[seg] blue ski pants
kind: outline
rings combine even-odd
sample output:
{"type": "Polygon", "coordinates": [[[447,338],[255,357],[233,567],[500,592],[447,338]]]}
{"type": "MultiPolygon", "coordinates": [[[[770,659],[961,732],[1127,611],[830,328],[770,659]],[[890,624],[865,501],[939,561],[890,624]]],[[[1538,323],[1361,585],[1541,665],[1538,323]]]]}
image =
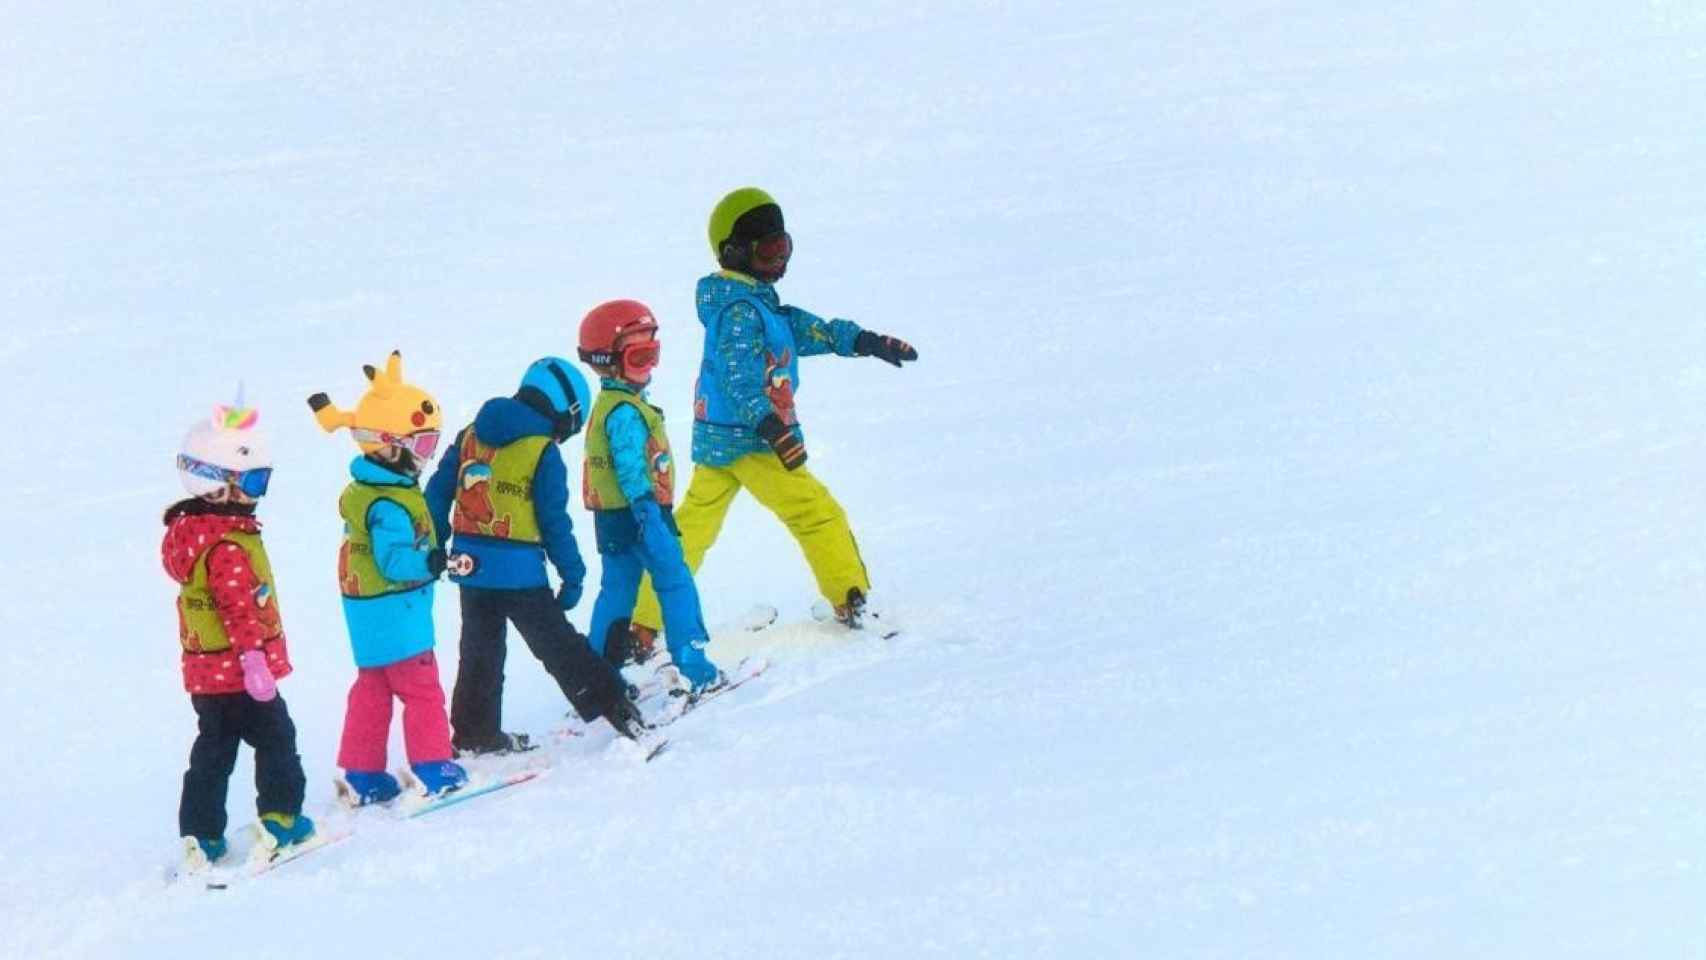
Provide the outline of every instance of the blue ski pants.
{"type": "Polygon", "coordinates": [[[624,629],[633,612],[642,578],[649,573],[661,603],[665,642],[673,661],[686,680],[696,688],[714,681],[718,671],[702,651],[708,640],[697,590],[677,538],[659,528],[647,530],[631,544],[616,552],[601,553],[602,572],[600,590],[594,605],[588,640],[594,650],[602,656],[613,624],[621,621],[624,629]]]}

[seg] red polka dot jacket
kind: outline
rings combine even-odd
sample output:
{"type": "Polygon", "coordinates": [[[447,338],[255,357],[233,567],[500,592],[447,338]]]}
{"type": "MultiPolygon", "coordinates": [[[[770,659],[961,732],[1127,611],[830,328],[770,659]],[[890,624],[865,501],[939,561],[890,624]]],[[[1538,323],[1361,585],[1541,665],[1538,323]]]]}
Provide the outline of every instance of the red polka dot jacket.
{"type": "Polygon", "coordinates": [[[276,603],[264,610],[254,602],[259,582],[242,547],[219,540],[225,533],[235,530],[259,534],[261,525],[252,515],[212,512],[220,509],[195,498],[178,503],[166,512],[166,529],[160,550],[165,571],[180,585],[192,579],[196,563],[206,554],[210,585],[219,616],[234,647],[214,653],[182,653],[181,663],[185,690],[193,694],[225,694],[245,692],[238,655],[248,650],[263,649],[274,678],[282,678],[291,672],[285,638],[277,618],[276,603]]]}

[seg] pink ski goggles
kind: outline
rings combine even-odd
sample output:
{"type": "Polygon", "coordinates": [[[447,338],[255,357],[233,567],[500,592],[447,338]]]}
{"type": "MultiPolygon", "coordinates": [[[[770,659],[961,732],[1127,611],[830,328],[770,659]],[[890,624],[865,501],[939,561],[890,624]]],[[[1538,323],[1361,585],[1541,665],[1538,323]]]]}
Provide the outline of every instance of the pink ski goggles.
{"type": "Polygon", "coordinates": [[[383,431],[364,428],[352,428],[351,433],[359,443],[374,443],[402,448],[411,452],[422,459],[430,459],[436,450],[441,435],[439,430],[425,430],[403,435],[398,435],[383,431]]]}

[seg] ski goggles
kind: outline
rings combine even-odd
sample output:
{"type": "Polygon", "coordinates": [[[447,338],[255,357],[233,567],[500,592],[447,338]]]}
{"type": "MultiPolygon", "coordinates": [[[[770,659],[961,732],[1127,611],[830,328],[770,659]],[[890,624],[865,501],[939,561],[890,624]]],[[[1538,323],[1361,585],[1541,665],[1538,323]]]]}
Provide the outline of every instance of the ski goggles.
{"type": "Polygon", "coordinates": [[[629,343],[621,348],[619,354],[624,373],[642,374],[654,368],[659,361],[661,353],[661,343],[654,338],[629,343]]]}
{"type": "Polygon", "coordinates": [[[425,430],[403,435],[392,434],[386,431],[358,427],[351,429],[352,436],[359,443],[376,444],[398,447],[409,451],[423,459],[431,459],[440,440],[440,430],[425,430]]]}
{"type": "Polygon", "coordinates": [[[273,468],[265,467],[241,471],[226,468],[180,453],[177,458],[178,469],[196,477],[234,485],[247,497],[258,498],[267,492],[273,468]]]}
{"type": "Polygon", "coordinates": [[[793,251],[791,236],[785,231],[779,231],[760,238],[753,242],[751,256],[751,265],[758,273],[780,275],[784,272],[793,251]]]}

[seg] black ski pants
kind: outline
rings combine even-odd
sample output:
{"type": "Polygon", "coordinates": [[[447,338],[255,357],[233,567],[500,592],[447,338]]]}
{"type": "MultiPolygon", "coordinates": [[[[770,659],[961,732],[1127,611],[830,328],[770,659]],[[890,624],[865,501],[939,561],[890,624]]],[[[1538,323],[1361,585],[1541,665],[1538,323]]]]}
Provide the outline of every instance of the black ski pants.
{"type": "Polygon", "coordinates": [[[234,768],[240,743],[246,742],[255,750],[256,813],[280,812],[296,816],[302,809],[306,780],[296,745],[296,731],[282,696],[262,704],[245,693],[191,695],[191,702],[198,718],[198,733],[191,750],[188,769],[184,775],[179,814],[179,835],[207,838],[222,837],[227,826],[226,801],[229,778],[234,768]]]}
{"type": "Polygon", "coordinates": [[[509,590],[462,587],[460,591],[461,620],[460,661],[452,695],[451,714],[455,745],[462,748],[488,741],[500,732],[508,623],[513,623],[534,656],[540,661],[582,719],[589,722],[611,710],[615,698],[624,695],[625,683],[615,669],[589,647],[586,638],[575,629],[547,587],[509,590]]]}

